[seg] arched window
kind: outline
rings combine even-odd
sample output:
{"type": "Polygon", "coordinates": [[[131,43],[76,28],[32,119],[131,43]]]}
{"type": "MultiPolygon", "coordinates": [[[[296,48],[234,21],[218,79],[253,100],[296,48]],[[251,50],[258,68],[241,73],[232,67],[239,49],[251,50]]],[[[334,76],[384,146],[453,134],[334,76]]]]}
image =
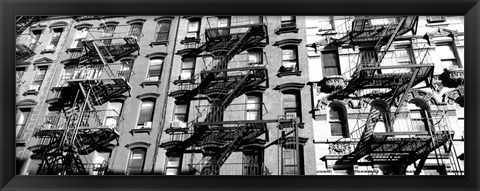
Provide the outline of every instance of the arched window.
{"type": "Polygon", "coordinates": [[[140,148],[136,147],[138,148],[132,148],[130,151],[130,153],[128,165],[126,174],[129,175],[136,175],[143,174],[143,170],[145,161],[146,152],[146,148],[140,148]]]}
{"type": "Polygon", "coordinates": [[[329,120],[331,131],[331,135],[334,136],[341,136],[347,138],[351,136],[349,134],[348,123],[345,108],[344,106],[338,104],[341,104],[339,103],[331,103],[330,105],[329,116],[329,120]]]}
{"type": "Polygon", "coordinates": [[[409,115],[411,123],[411,127],[410,131],[428,131],[431,123],[429,122],[431,121],[430,110],[427,102],[419,99],[413,99],[408,103],[409,115]]]}

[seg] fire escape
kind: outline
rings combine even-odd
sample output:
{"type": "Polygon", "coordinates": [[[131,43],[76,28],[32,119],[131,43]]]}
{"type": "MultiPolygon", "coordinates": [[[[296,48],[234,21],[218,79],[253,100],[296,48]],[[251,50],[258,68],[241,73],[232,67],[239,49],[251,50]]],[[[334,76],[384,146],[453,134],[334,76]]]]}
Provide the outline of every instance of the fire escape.
{"type": "Polygon", "coordinates": [[[342,89],[332,92],[328,98],[329,100],[351,98],[355,98],[371,96],[372,90],[383,88],[384,92],[378,93],[373,97],[383,99],[387,104],[386,109],[397,107],[394,112],[384,112],[375,107],[371,108],[364,125],[359,125],[348,138],[356,141],[347,142],[345,138],[341,138],[332,147],[339,147],[344,146],[349,147],[349,152],[338,158],[336,165],[354,165],[362,163],[381,165],[387,164],[401,166],[401,173],[405,173],[406,167],[420,159],[420,163],[416,165],[417,170],[414,174],[419,174],[429,154],[442,146],[446,145],[453,136],[453,132],[448,130],[445,124],[430,117],[428,122],[429,126],[423,131],[413,131],[395,132],[392,127],[400,112],[407,94],[413,87],[422,82],[431,85],[434,65],[427,63],[419,63],[401,64],[384,66],[380,65],[396,37],[400,36],[408,32],[416,33],[418,17],[414,16],[392,17],[356,17],[353,22],[351,31],[345,36],[335,41],[336,45],[346,44],[370,47],[367,51],[360,50],[359,59],[347,85],[342,89]],[[386,132],[378,132],[374,131],[376,124],[380,121],[385,121],[386,132]],[[382,24],[373,25],[371,20],[382,19],[390,21],[382,24]],[[384,72],[388,70],[397,70],[397,72],[384,72]]]}
{"type": "Polygon", "coordinates": [[[16,22],[16,32],[17,36],[16,49],[16,63],[21,62],[26,60],[34,55],[33,51],[37,45],[37,40],[39,39],[36,39],[29,34],[22,34],[26,29],[34,24],[47,18],[46,16],[18,16],[16,22]]]}
{"type": "Polygon", "coordinates": [[[267,27],[264,23],[246,24],[238,24],[233,23],[226,27],[209,28],[205,30],[205,41],[196,47],[194,51],[210,55],[213,59],[207,68],[202,70],[196,80],[200,83],[192,84],[179,84],[179,90],[171,92],[170,95],[178,100],[191,100],[195,97],[202,96],[208,100],[208,104],[198,114],[198,118],[188,123],[188,128],[172,128],[167,131],[173,139],[160,145],[168,151],[176,151],[183,154],[187,148],[201,150],[203,156],[202,161],[207,161],[197,169],[194,164],[190,164],[197,174],[206,175],[218,175],[220,169],[230,155],[242,145],[266,132],[266,120],[223,120],[227,108],[236,106],[231,104],[233,100],[246,92],[268,80],[268,74],[265,65],[249,63],[247,59],[236,66],[231,65],[232,59],[248,48],[253,47],[264,41],[268,41],[267,27]]]}
{"type": "Polygon", "coordinates": [[[128,26],[117,26],[116,31],[106,31],[106,27],[93,28],[89,29],[89,36],[81,41],[83,47],[75,52],[70,53],[69,63],[75,66],[74,77],[65,80],[65,85],[51,89],[55,96],[51,107],[59,111],[58,115],[48,116],[46,122],[35,131],[34,135],[38,140],[38,144],[28,148],[33,152],[31,158],[40,159],[41,163],[36,174],[59,175],[83,175],[90,174],[95,171],[99,174],[106,172],[108,164],[103,164],[92,167],[88,162],[88,154],[112,145],[111,142],[119,139],[118,126],[122,119],[120,115],[114,111],[102,110],[101,106],[112,99],[129,92],[131,88],[128,82],[131,73],[132,63],[126,64],[120,64],[116,63],[119,59],[139,50],[136,38],[128,34],[128,26]]]}

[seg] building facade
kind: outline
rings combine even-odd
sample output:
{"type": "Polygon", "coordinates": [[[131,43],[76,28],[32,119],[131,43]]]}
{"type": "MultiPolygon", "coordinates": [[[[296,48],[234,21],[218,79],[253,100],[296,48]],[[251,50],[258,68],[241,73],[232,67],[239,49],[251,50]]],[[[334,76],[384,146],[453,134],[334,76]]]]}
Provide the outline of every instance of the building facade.
{"type": "MultiPolygon", "coordinates": [[[[463,174],[463,130],[463,17],[417,17],[415,33],[408,31],[380,43],[385,50],[374,57],[381,66],[432,64],[429,78],[410,87],[396,97],[402,97],[405,107],[386,107],[381,112],[395,114],[395,120],[384,118],[373,123],[370,115],[372,104],[384,105],[381,87],[340,99],[328,97],[346,86],[354,76],[354,68],[375,51],[359,43],[339,42],[353,30],[354,17],[256,16],[80,16],[42,18],[17,32],[17,172],[21,175],[51,174],[192,175],[288,175],[373,174],[415,174],[417,163],[422,163],[421,174],[463,174]],[[355,152],[355,146],[362,142],[362,132],[368,124],[375,124],[375,132],[386,133],[385,137],[402,137],[411,142],[415,138],[431,135],[440,122],[434,120],[442,121],[442,131],[453,132],[447,139],[435,140],[428,156],[393,165],[361,158],[349,163],[338,164],[339,159],[355,152]],[[407,134],[392,135],[387,133],[408,131],[422,132],[415,135],[407,134]]],[[[383,31],[392,31],[396,26],[388,19],[368,19],[371,26],[383,26],[383,31]]],[[[382,74],[407,72],[404,68],[395,67],[378,69],[382,74]]],[[[396,23],[407,22],[397,18],[396,23]]]]}

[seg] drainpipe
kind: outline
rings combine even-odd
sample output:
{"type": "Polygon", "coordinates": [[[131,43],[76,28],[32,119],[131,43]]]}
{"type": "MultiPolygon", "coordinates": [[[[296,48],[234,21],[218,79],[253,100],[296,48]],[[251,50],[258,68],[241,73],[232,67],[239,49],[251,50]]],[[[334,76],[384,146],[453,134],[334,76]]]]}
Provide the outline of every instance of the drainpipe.
{"type": "Polygon", "coordinates": [[[163,109],[162,113],[163,115],[161,119],[160,126],[161,127],[156,139],[154,157],[153,155],[152,173],[154,173],[155,167],[158,157],[158,152],[161,139],[161,138],[163,134],[163,128],[165,125],[165,117],[167,106],[168,101],[168,91],[170,86],[170,82],[172,74],[174,57],[175,56],[174,52],[176,49],[177,39],[179,28],[180,20],[180,16],[178,16],[177,26],[176,29],[174,41],[173,45],[173,49],[171,58],[170,67],[168,75],[168,83],[167,83],[163,92],[167,92],[167,93],[163,94],[164,98],[163,109]]]}

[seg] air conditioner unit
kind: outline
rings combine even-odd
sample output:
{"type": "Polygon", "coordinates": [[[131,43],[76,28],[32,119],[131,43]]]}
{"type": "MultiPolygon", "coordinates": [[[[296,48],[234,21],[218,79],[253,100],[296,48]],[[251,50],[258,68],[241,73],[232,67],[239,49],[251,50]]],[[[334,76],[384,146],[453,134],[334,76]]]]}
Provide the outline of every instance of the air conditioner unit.
{"type": "Polygon", "coordinates": [[[143,128],[151,128],[152,126],[152,122],[148,121],[150,122],[145,122],[143,128]]]}
{"type": "Polygon", "coordinates": [[[171,127],[174,128],[184,128],[186,127],[186,123],[181,121],[174,121],[171,123],[171,127]]]}
{"type": "Polygon", "coordinates": [[[55,46],[53,45],[47,45],[45,49],[45,51],[54,51],[55,50],[55,46]]]}

